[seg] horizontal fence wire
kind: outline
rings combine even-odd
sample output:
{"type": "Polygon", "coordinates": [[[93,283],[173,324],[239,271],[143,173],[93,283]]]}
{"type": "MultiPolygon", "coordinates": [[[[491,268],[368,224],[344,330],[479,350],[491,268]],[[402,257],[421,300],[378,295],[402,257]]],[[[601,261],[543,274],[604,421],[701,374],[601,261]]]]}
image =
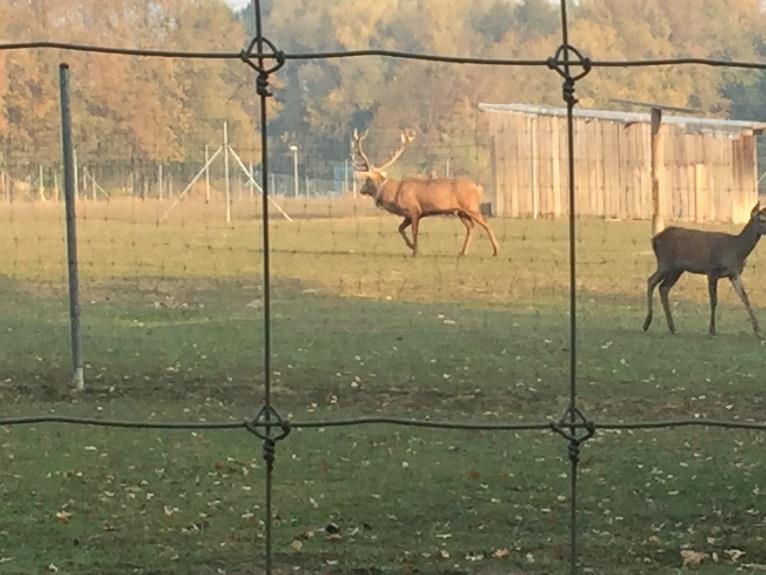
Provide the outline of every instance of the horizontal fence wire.
{"type": "MultiPolygon", "coordinates": [[[[564,64],[564,60],[559,58],[537,59],[514,59],[432,54],[416,52],[376,49],[362,49],[315,52],[301,52],[297,53],[281,52],[277,54],[262,53],[258,56],[267,60],[280,59],[298,61],[320,60],[365,57],[371,56],[442,63],[455,64],[519,67],[546,67],[551,68],[564,64]]],[[[0,51],[36,49],[51,49],[137,57],[227,60],[235,60],[257,56],[244,50],[234,52],[204,51],[181,51],[106,46],[50,41],[0,43],[0,51]]],[[[587,59],[591,68],[640,67],[658,67],[682,65],[694,65],[762,70],[766,70],[766,62],[758,62],[689,57],[679,57],[660,59],[639,59],[613,60],[587,59]]]]}
{"type": "MultiPolygon", "coordinates": [[[[514,423],[463,422],[400,418],[380,416],[310,421],[288,420],[257,423],[259,427],[276,428],[287,426],[292,429],[307,429],[345,427],[361,425],[387,425],[433,429],[444,429],[478,431],[547,431],[560,424],[556,419],[545,422],[514,423]]],[[[133,421],[61,416],[40,415],[4,418],[0,418],[0,427],[55,423],[62,424],[134,429],[217,430],[247,428],[248,421],[185,422],[157,421],[133,421]]],[[[618,422],[601,422],[595,421],[566,423],[566,428],[605,430],[630,430],[690,427],[736,429],[759,431],[766,431],[766,423],[700,419],[679,419],[673,420],[618,422]]]]}

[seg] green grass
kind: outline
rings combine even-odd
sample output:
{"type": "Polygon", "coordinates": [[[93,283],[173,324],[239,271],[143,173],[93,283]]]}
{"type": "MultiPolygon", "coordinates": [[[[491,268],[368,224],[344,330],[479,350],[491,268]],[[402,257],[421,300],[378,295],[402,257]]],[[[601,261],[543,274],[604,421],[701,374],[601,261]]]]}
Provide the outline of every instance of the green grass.
{"type": "MultiPolygon", "coordinates": [[[[273,221],[273,282],[274,403],[280,412],[297,420],[380,414],[466,421],[543,421],[560,416],[569,396],[568,246],[565,222],[493,220],[502,255],[491,259],[488,241],[477,234],[470,256],[457,259],[463,226],[450,219],[424,222],[421,258],[408,258],[393,218],[358,209],[356,217],[273,221]]],[[[182,204],[162,227],[156,224],[157,204],[137,202],[81,205],[80,240],[87,392],[73,395],[68,387],[69,353],[61,206],[21,204],[0,207],[0,297],[0,394],[6,415],[49,413],[132,419],[211,420],[252,418],[264,399],[260,226],[252,206],[238,205],[233,226],[221,225],[219,205],[182,204]]],[[[389,573],[565,573],[568,567],[569,465],[563,440],[549,433],[465,433],[372,427],[296,431],[278,447],[275,489],[277,513],[275,552],[278,572],[389,573]],[[342,539],[328,538],[324,528],[330,522],[340,526],[342,539]]],[[[37,573],[53,564],[63,573],[251,573],[263,567],[263,469],[259,441],[245,432],[167,433],[38,425],[0,429],[0,506],[0,573],[37,573]]],[[[668,335],[662,316],[643,334],[644,283],[653,266],[646,223],[583,221],[578,226],[578,405],[589,417],[603,421],[702,417],[763,421],[763,344],[750,333],[746,315],[728,286],[720,286],[719,337],[708,338],[705,280],[696,276],[682,280],[672,294],[679,336],[668,335]]],[[[579,495],[583,570],[594,573],[677,573],[681,567],[681,549],[708,552],[701,573],[753,572],[764,563],[764,434],[697,430],[599,434],[583,448],[579,495]],[[746,552],[733,564],[730,548],[746,552]]],[[[754,252],[744,278],[757,314],[766,321],[766,253],[754,252]]],[[[306,216],[356,213],[346,204],[332,208],[305,206],[306,216]]]]}

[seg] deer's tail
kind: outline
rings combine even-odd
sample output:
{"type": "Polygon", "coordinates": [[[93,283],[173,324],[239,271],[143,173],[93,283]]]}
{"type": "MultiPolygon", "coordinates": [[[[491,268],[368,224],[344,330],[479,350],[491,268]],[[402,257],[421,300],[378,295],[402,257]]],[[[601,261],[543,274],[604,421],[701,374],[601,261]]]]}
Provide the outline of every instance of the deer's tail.
{"type": "Polygon", "coordinates": [[[651,238],[651,242],[652,248],[654,253],[657,254],[658,246],[658,236],[656,235],[651,238]]]}

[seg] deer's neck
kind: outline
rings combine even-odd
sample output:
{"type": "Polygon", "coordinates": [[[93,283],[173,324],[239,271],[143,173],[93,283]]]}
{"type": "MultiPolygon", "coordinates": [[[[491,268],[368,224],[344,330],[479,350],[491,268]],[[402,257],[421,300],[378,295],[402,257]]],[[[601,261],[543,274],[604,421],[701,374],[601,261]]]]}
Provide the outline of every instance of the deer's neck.
{"type": "Polygon", "coordinates": [[[754,220],[752,218],[737,237],[738,241],[738,254],[744,259],[751,253],[756,246],[760,238],[760,234],[757,232],[754,220]]]}
{"type": "Polygon", "coordinates": [[[398,213],[396,206],[396,196],[398,188],[398,182],[388,179],[384,179],[377,187],[377,195],[375,199],[376,206],[381,207],[391,212],[398,213]]]}

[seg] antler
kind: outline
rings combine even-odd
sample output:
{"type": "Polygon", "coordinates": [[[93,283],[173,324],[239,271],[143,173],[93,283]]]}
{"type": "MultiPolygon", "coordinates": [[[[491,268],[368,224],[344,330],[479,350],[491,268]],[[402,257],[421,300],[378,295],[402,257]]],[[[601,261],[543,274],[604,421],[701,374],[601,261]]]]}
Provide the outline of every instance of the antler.
{"type": "Polygon", "coordinates": [[[399,148],[387,162],[377,168],[379,170],[383,170],[391,166],[402,154],[406,148],[414,139],[416,134],[414,130],[408,129],[401,133],[401,144],[399,148]]]}
{"type": "Polygon", "coordinates": [[[373,165],[362,148],[362,141],[368,136],[368,129],[361,136],[356,129],[354,129],[352,139],[352,162],[356,171],[370,171],[373,167],[373,165]],[[359,162],[360,157],[362,161],[359,162]]]}

